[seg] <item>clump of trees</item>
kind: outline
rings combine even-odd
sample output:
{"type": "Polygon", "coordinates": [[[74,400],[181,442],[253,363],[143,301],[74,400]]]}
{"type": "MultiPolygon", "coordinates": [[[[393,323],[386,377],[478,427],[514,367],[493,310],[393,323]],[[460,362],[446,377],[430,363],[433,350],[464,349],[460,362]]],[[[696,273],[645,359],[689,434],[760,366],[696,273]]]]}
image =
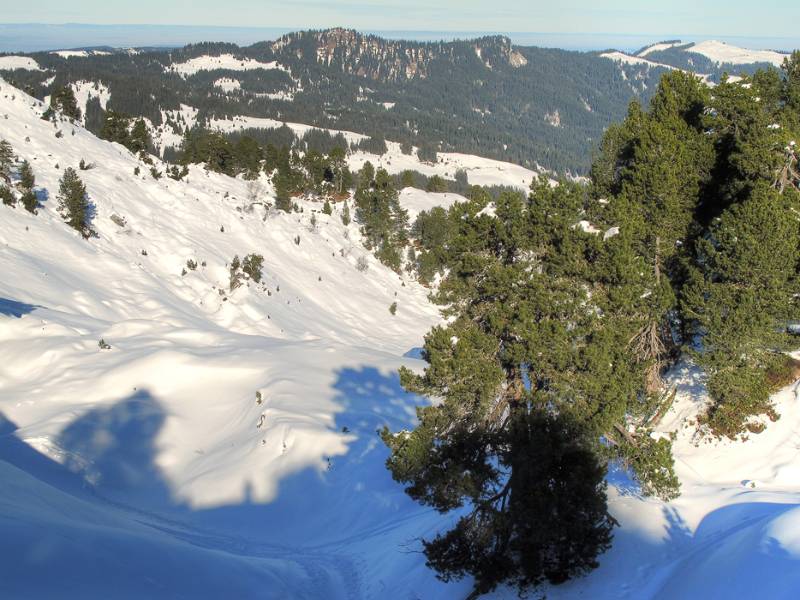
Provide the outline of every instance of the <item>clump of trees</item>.
{"type": "Polygon", "coordinates": [[[229,268],[229,286],[231,293],[247,281],[252,281],[259,284],[262,280],[263,256],[256,254],[247,254],[241,261],[238,255],[234,256],[229,268]]]}
{"type": "Polygon", "coordinates": [[[664,76],[647,110],[632,102],[625,121],[607,130],[587,185],[564,181],[552,188],[544,178],[534,183],[528,196],[506,190],[495,199],[477,189],[468,202],[422,213],[411,231],[417,245],[409,254],[422,281],[442,276],[434,296],[449,321],[427,333],[423,355],[429,366],[421,375],[402,368],[401,383],[409,391],[439,400],[418,409],[418,425],[413,431],[381,432],[391,454],[386,465],[411,497],[444,513],[464,507],[464,516],[449,530],[423,543],[428,562],[444,580],[472,574],[477,595],[507,582],[526,588],[545,582],[558,583],[597,566],[597,556],[609,546],[614,522],[607,509],[603,479],[609,459],[630,467],[644,494],[670,499],[678,495],[680,484],[674,472],[670,436],[652,434],[675,396],[662,377],[680,355],[689,354],[707,374],[711,406],[701,420],[711,433],[732,437],[764,427],[751,418],[771,411],[768,394],[797,376],[799,370],[784,351],[798,340],[791,334],[800,320],[800,180],[795,169],[800,128],[800,53],[794,53],[782,71],[761,72],[738,83],[726,81],[712,91],[696,77],[676,70],[664,76]]]}
{"type": "Polygon", "coordinates": [[[50,106],[43,116],[43,118],[51,118],[55,110],[66,116],[74,120],[80,120],[82,116],[82,112],[78,106],[74,92],[71,87],[68,85],[55,90],[50,97],[50,106]]]}
{"type": "Polygon", "coordinates": [[[116,142],[124,146],[134,153],[144,157],[153,150],[152,140],[146,122],[141,118],[135,119],[123,113],[110,110],[105,113],[105,120],[100,131],[100,137],[109,141],[116,142]]]}
{"type": "Polygon", "coordinates": [[[392,269],[399,272],[403,262],[403,249],[407,243],[408,218],[407,211],[400,205],[398,192],[391,177],[383,168],[375,171],[371,163],[367,162],[359,173],[359,180],[354,199],[356,208],[355,215],[361,227],[367,249],[374,250],[376,257],[392,269]]]}

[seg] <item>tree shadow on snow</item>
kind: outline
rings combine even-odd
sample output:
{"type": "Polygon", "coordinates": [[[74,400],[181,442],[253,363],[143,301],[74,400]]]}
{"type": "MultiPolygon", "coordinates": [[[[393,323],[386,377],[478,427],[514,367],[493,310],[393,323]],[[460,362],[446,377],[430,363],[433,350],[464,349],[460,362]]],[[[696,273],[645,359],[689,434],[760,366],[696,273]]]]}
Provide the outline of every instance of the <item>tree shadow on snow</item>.
{"type": "Polygon", "coordinates": [[[0,297],[0,315],[21,318],[22,316],[30,313],[37,308],[42,308],[39,306],[0,297]]]}
{"type": "MultiPolygon", "coordinates": [[[[278,482],[277,496],[268,503],[254,502],[246,489],[242,503],[197,510],[176,497],[167,479],[155,462],[158,455],[157,439],[166,419],[163,407],[148,390],[140,390],[110,406],[106,405],[90,410],[65,427],[55,441],[61,456],[58,469],[71,474],[69,480],[105,499],[179,519],[190,519],[192,523],[215,529],[233,531],[259,539],[266,537],[276,542],[301,545],[311,542],[343,540],[381,527],[398,518],[398,511],[426,511],[407,497],[401,485],[393,481],[385,465],[388,451],[377,433],[386,425],[393,431],[414,426],[415,406],[425,401],[404,391],[396,373],[385,374],[372,367],[344,368],[336,374],[335,401],[340,408],[332,430],[343,438],[348,450],[344,455],[324,457],[321,463],[287,475],[278,482]]],[[[36,456],[37,451],[11,435],[17,448],[36,456]]],[[[0,460],[8,448],[0,444],[0,460]]],[[[53,461],[40,454],[45,463],[53,461]]]]}

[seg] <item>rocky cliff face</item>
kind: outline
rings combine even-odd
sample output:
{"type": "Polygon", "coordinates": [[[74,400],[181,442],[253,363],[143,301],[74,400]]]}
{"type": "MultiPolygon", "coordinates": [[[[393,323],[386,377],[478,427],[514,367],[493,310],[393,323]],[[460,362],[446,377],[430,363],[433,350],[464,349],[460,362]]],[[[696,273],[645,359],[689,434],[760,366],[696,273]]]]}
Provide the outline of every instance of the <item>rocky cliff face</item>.
{"type": "Polygon", "coordinates": [[[337,68],[343,72],[374,80],[395,82],[429,77],[438,64],[446,69],[447,64],[465,63],[479,61],[487,70],[507,67],[520,68],[529,62],[522,53],[514,48],[508,38],[500,36],[486,37],[468,42],[435,42],[427,43],[389,40],[359,33],[353,30],[337,28],[323,31],[294,33],[284,36],[271,45],[276,55],[293,55],[299,59],[312,60],[323,66],[337,68]]]}

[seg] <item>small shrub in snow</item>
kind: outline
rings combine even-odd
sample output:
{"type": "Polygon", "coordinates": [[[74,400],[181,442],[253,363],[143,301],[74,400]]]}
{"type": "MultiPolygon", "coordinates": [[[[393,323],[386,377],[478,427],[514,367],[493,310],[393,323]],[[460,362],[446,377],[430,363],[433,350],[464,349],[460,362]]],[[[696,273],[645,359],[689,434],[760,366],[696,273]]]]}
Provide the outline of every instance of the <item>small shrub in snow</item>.
{"type": "Polygon", "coordinates": [[[101,338],[98,343],[98,347],[102,350],[107,350],[111,349],[111,345],[106,342],[103,338],[101,338]]]}
{"type": "Polygon", "coordinates": [[[4,205],[9,206],[14,206],[16,203],[16,199],[13,193],[8,187],[4,185],[0,185],[0,199],[4,205]]]}
{"type": "Polygon", "coordinates": [[[191,259],[190,259],[186,261],[186,266],[189,270],[193,271],[196,270],[197,266],[197,262],[191,259]]]}
{"type": "Polygon", "coordinates": [[[241,286],[242,278],[241,266],[241,262],[237,254],[232,261],[229,270],[230,275],[229,282],[229,288],[231,292],[241,286]]]}
{"type": "Polygon", "coordinates": [[[356,267],[359,272],[366,272],[369,268],[369,263],[367,257],[362,255],[357,259],[356,263],[356,267]]]}
{"type": "Polygon", "coordinates": [[[245,256],[242,262],[242,271],[252,280],[256,283],[260,283],[262,278],[263,256],[256,254],[250,254],[245,256]]]}
{"type": "Polygon", "coordinates": [[[395,315],[397,311],[397,302],[394,302],[390,305],[389,310],[390,314],[395,315]]]}

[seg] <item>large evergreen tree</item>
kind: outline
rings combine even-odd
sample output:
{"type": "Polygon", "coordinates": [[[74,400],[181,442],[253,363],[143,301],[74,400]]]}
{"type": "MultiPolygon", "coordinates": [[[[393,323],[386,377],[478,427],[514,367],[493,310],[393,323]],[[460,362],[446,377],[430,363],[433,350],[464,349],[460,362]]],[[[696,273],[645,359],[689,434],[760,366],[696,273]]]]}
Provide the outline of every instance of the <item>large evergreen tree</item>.
{"type": "MultiPolygon", "coordinates": [[[[450,244],[449,268],[435,297],[451,320],[427,334],[423,353],[428,366],[423,376],[401,369],[401,382],[407,390],[441,400],[418,410],[419,425],[412,432],[382,432],[392,452],[387,465],[412,497],[445,512],[466,505],[468,514],[453,530],[425,544],[428,560],[445,578],[469,573],[476,577],[476,591],[484,592],[503,580],[526,586],[546,581],[558,582],[592,567],[609,542],[613,520],[605,509],[601,436],[613,443],[620,458],[659,455],[658,461],[630,460],[646,492],[672,497],[678,488],[672,470],[669,443],[629,432],[629,422],[643,424],[649,414],[643,366],[628,349],[628,341],[644,319],[631,313],[631,294],[614,295],[600,279],[603,262],[602,240],[576,227],[588,201],[584,187],[565,182],[553,189],[544,178],[536,182],[529,197],[506,192],[497,199],[493,216],[482,210],[484,203],[477,199],[460,207],[450,244]],[[570,544],[562,534],[568,529],[570,544]],[[559,462],[569,456],[569,465],[559,462]]],[[[610,252],[621,256],[626,244],[612,238],[610,252]]]]}
{"type": "Polygon", "coordinates": [[[60,181],[58,197],[59,205],[59,211],[68,225],[80,233],[83,237],[87,238],[91,236],[92,232],[89,222],[89,213],[90,207],[86,190],[76,171],[70,167],[66,169],[60,181]]]}
{"type": "Polygon", "coordinates": [[[19,184],[22,192],[21,201],[25,209],[34,214],[38,205],[38,200],[34,190],[35,184],[35,176],[28,160],[22,162],[19,172],[20,180],[19,184]]]}
{"type": "Polygon", "coordinates": [[[7,182],[10,182],[11,170],[14,163],[14,153],[11,145],[7,140],[3,139],[0,142],[0,177],[7,182]]]}

